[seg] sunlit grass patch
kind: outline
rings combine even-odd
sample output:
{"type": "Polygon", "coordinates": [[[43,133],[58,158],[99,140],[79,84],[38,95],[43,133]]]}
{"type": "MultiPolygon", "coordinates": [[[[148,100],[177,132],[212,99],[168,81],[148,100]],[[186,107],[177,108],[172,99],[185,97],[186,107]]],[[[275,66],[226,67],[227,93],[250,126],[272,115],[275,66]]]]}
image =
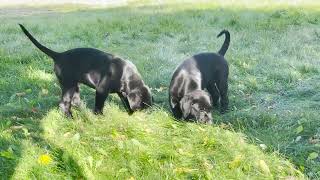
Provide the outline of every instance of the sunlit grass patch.
{"type": "Polygon", "coordinates": [[[212,178],[216,177],[235,178],[244,178],[255,177],[257,174],[262,177],[272,177],[282,178],[299,175],[299,172],[295,170],[285,161],[278,159],[274,155],[266,156],[257,148],[251,145],[247,146],[241,134],[235,134],[227,130],[191,123],[177,122],[172,120],[167,113],[159,111],[155,111],[147,113],[137,113],[130,117],[116,106],[107,106],[108,117],[93,117],[90,112],[75,116],[74,121],[66,121],[64,117],[55,111],[51,111],[43,121],[43,125],[45,132],[44,137],[54,144],[61,147],[76,159],[79,159],[78,164],[84,171],[86,176],[91,177],[107,177],[128,178],[132,177],[149,178],[184,178],[188,177],[201,178],[212,178]],[[233,159],[240,155],[242,158],[237,162],[233,159]],[[89,120],[82,121],[82,118],[88,119],[85,116],[92,116],[89,120]]]}
{"type": "Polygon", "coordinates": [[[53,74],[50,74],[42,70],[33,70],[30,66],[30,69],[28,69],[27,73],[26,73],[29,79],[35,80],[46,81],[53,81],[55,77],[53,74]]]}

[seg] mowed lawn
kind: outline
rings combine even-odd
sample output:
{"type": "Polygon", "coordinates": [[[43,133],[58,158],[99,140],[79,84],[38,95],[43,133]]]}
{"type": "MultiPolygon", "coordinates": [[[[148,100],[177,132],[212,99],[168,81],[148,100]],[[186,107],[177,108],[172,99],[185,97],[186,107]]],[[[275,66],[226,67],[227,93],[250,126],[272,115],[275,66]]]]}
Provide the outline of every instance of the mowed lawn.
{"type": "Polygon", "coordinates": [[[319,4],[309,1],[298,6],[280,5],[270,0],[264,5],[257,6],[253,1],[231,5],[228,0],[224,3],[170,3],[162,5],[151,4],[144,6],[133,4],[123,7],[104,9],[88,9],[81,7],[57,7],[1,9],[0,18],[0,179],[64,179],[68,178],[85,179],[185,179],[289,179],[320,178],[320,19],[319,4]],[[95,116],[91,111],[94,105],[94,90],[81,85],[81,97],[84,104],[79,108],[73,108],[74,119],[66,119],[57,108],[61,92],[53,70],[53,61],[35,47],[20,30],[18,23],[22,24],[43,44],[52,49],[60,52],[77,47],[92,47],[118,55],[133,62],[154,94],[155,104],[153,108],[130,116],[126,114],[123,106],[117,96],[112,95],[108,98],[103,116],[95,116]],[[172,117],[168,105],[168,86],[175,67],[189,56],[201,52],[217,52],[225,39],[215,37],[222,29],[228,29],[231,34],[231,43],[226,55],[230,67],[229,88],[230,110],[222,116],[216,109],[213,113],[214,122],[212,126],[175,121],[172,117]]]}

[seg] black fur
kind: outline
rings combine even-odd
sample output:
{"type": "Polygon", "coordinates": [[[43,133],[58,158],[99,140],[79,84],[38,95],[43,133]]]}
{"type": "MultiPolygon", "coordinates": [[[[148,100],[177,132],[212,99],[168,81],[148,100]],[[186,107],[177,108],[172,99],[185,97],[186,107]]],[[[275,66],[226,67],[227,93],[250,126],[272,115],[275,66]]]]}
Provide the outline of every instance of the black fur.
{"type": "Polygon", "coordinates": [[[224,30],[222,31],[216,36],[219,37],[224,34],[225,34],[225,41],[222,46],[218,52],[218,54],[222,55],[223,57],[228,49],[230,42],[230,33],[226,30],[224,30]]]}
{"type": "Polygon", "coordinates": [[[218,52],[218,54],[214,53],[203,53],[195,55],[183,62],[175,71],[172,78],[169,89],[169,103],[174,116],[179,119],[182,118],[186,119],[195,118],[197,121],[210,123],[212,122],[211,111],[212,105],[217,106],[220,98],[221,109],[221,113],[224,113],[228,107],[228,76],[229,70],[227,62],[224,57],[225,54],[229,46],[230,40],[230,33],[226,30],[224,30],[219,33],[218,38],[224,33],[226,38],[221,48],[218,52]],[[208,89],[209,94],[203,90],[208,89]]]}
{"type": "Polygon", "coordinates": [[[144,83],[135,66],[129,61],[124,60],[111,54],[106,53],[96,49],[90,48],[79,48],[73,49],[60,53],[54,51],[42,45],[25,29],[23,25],[18,24],[26,35],[33,43],[37,47],[43,52],[52,58],[54,62],[54,70],[61,86],[62,92],[61,101],[59,105],[63,112],[68,116],[72,116],[70,109],[71,109],[71,104],[76,105],[80,103],[79,87],[79,83],[83,83],[96,90],[95,107],[94,112],[98,114],[102,114],[104,103],[109,93],[117,93],[124,104],[129,114],[133,113],[136,110],[145,108],[152,105],[151,93],[148,87],[144,83]]]}

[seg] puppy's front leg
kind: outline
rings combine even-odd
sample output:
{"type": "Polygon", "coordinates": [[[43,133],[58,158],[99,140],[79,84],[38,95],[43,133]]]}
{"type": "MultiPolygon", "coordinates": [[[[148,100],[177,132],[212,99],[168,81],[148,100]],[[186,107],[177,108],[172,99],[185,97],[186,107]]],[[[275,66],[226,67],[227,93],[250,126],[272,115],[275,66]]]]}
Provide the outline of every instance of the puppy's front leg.
{"type": "Polygon", "coordinates": [[[97,114],[103,114],[103,109],[106,98],[107,100],[108,95],[109,91],[108,93],[109,90],[96,90],[95,105],[94,113],[97,114]]]}
{"type": "Polygon", "coordinates": [[[223,114],[224,113],[228,110],[228,106],[229,102],[228,97],[228,84],[226,83],[219,83],[219,85],[218,86],[221,98],[220,102],[221,104],[221,108],[220,112],[223,114]]]}
{"type": "Polygon", "coordinates": [[[176,119],[181,119],[182,117],[182,112],[180,108],[181,107],[176,107],[172,108],[172,110],[173,114],[176,119]]]}
{"type": "Polygon", "coordinates": [[[96,87],[95,107],[94,112],[96,114],[103,114],[103,111],[104,103],[108,96],[109,92],[109,88],[110,82],[108,77],[103,77],[100,81],[98,85],[96,87]]]}
{"type": "Polygon", "coordinates": [[[176,119],[181,119],[182,117],[182,112],[180,108],[180,102],[175,98],[170,98],[170,103],[169,101],[171,109],[173,114],[176,119]]]}
{"type": "Polygon", "coordinates": [[[130,105],[127,98],[125,97],[120,93],[118,93],[118,95],[120,98],[125,107],[125,108],[129,115],[132,115],[133,113],[133,112],[130,107],[130,105]]]}
{"type": "Polygon", "coordinates": [[[209,92],[211,96],[213,102],[212,103],[214,107],[218,107],[219,97],[220,97],[219,92],[215,84],[210,84],[207,88],[207,89],[209,92]]]}
{"type": "Polygon", "coordinates": [[[71,110],[71,101],[75,91],[76,91],[76,86],[69,86],[67,87],[62,87],[62,95],[61,100],[59,104],[60,109],[67,115],[65,116],[72,117],[72,114],[70,108],[71,110]]]}

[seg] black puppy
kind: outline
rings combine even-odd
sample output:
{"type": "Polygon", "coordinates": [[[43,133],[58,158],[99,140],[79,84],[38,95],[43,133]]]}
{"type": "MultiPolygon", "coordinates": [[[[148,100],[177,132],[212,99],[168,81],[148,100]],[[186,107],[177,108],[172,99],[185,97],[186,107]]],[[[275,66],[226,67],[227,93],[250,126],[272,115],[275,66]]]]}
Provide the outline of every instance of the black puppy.
{"type": "Polygon", "coordinates": [[[124,104],[129,114],[131,114],[136,110],[145,108],[151,105],[152,102],[151,93],[148,87],[144,83],[135,66],[130,62],[93,48],[79,48],[73,49],[60,53],[53,51],[42,45],[25,29],[23,25],[19,24],[22,30],[25,34],[33,43],[37,47],[43,52],[49,56],[54,60],[54,70],[62,89],[62,94],[61,101],[59,105],[63,112],[68,116],[72,116],[70,109],[72,104],[75,105],[80,104],[79,83],[85,84],[92,88],[96,89],[95,106],[94,112],[97,114],[102,114],[104,103],[109,93],[117,93],[124,104]]]}
{"type": "Polygon", "coordinates": [[[197,121],[207,123],[212,123],[211,109],[212,105],[217,106],[220,97],[221,109],[221,113],[224,113],[228,107],[228,97],[227,93],[228,89],[228,76],[229,70],[227,62],[224,57],[225,54],[229,46],[230,40],[230,34],[227,30],[223,30],[217,37],[219,37],[223,34],[225,34],[225,41],[218,53],[204,53],[198,54],[184,61],[175,71],[172,78],[169,89],[169,101],[171,109],[175,117],[179,119],[183,117],[185,119],[191,119],[195,118],[197,121]],[[207,89],[210,95],[204,90],[207,89]],[[213,103],[211,101],[210,94],[211,95],[213,103]]]}

